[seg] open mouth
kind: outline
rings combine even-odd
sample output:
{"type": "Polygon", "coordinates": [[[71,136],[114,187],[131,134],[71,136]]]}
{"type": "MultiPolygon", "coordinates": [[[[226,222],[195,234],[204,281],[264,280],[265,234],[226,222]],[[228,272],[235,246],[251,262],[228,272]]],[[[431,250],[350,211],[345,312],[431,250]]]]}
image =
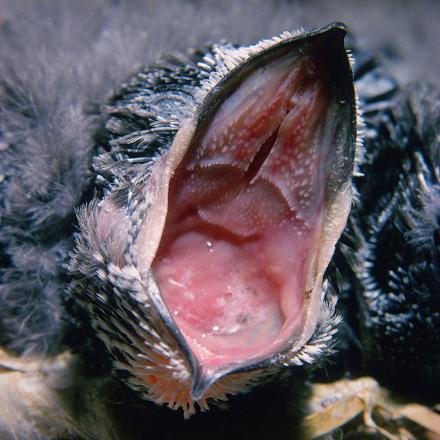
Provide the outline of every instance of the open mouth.
{"type": "Polygon", "coordinates": [[[239,85],[222,103],[211,120],[195,137],[170,181],[167,217],[159,248],[153,263],[153,270],[165,304],[190,348],[204,370],[218,370],[230,365],[255,362],[269,356],[301,336],[306,316],[305,308],[311,278],[316,277],[316,256],[320,243],[328,193],[329,169],[333,162],[329,157],[338,128],[338,119],[331,110],[333,98],[329,70],[316,55],[301,56],[289,54],[258,68],[239,85]]]}

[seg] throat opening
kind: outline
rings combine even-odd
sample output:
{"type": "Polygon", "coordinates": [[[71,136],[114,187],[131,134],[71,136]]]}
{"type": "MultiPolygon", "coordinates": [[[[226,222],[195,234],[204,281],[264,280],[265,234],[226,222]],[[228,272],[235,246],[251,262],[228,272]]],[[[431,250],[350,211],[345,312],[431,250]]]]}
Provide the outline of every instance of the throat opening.
{"type": "Polygon", "coordinates": [[[264,143],[253,159],[248,168],[245,174],[245,179],[249,183],[255,178],[258,172],[263,165],[266,160],[271,152],[277,137],[278,136],[279,126],[277,128],[264,143]]]}

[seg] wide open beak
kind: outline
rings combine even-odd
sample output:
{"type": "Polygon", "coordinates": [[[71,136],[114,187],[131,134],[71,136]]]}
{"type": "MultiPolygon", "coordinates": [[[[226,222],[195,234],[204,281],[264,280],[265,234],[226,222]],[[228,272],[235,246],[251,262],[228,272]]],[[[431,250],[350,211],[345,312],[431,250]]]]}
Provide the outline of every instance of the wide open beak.
{"type": "MultiPolygon", "coordinates": [[[[83,213],[79,249],[72,266],[83,278],[91,272],[83,262],[93,254],[100,295],[88,294],[88,301],[96,304],[93,309],[95,325],[104,342],[118,359],[116,366],[130,372],[129,383],[147,398],[175,409],[182,407],[186,417],[194,412],[194,402],[206,410],[208,398],[225,399],[226,395],[245,390],[269,372],[282,366],[299,363],[317,329],[323,304],[323,277],[348,216],[352,197],[351,181],[356,141],[357,119],[351,66],[343,42],[346,31],[341,24],[334,24],[312,33],[286,34],[247,48],[219,50],[213,63],[217,63],[196,94],[197,104],[193,114],[181,124],[169,149],[155,159],[154,164],[138,179],[136,188],[117,191],[83,213]]],[[[82,284],[77,291],[88,292],[82,284]]]]}
{"type": "Polygon", "coordinates": [[[193,381],[191,394],[194,399],[202,397],[211,384],[222,376],[241,370],[272,365],[282,351],[300,349],[311,337],[315,329],[321,298],[322,278],[346,221],[351,202],[351,178],[356,136],[356,112],[351,70],[343,44],[345,29],[337,24],[321,31],[282,41],[252,56],[223,78],[204,99],[197,114],[180,129],[169,152],[159,160],[152,174],[156,199],[137,241],[142,267],[151,269],[161,294],[157,305],[166,321],[175,325],[180,344],[191,354],[193,381]]]}

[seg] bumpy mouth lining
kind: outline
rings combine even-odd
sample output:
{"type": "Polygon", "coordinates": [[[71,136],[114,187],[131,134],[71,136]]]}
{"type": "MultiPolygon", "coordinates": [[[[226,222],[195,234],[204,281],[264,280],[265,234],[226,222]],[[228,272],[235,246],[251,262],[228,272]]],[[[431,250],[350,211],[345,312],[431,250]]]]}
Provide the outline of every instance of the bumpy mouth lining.
{"type": "Polygon", "coordinates": [[[307,284],[320,236],[324,212],[328,152],[334,137],[334,128],[328,116],[330,101],[326,74],[315,58],[290,54],[257,69],[223,102],[210,123],[194,140],[170,182],[167,219],[160,246],[153,264],[154,273],[165,303],[189,346],[203,368],[211,370],[260,359],[281,348],[301,333],[304,323],[307,284]]]}

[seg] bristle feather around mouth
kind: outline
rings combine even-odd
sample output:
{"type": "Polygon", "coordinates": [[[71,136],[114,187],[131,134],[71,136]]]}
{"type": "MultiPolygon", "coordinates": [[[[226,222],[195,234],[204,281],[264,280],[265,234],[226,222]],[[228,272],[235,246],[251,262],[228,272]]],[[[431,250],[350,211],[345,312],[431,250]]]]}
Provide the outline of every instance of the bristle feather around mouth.
{"type": "Polygon", "coordinates": [[[71,290],[88,309],[97,332],[116,360],[114,366],[129,373],[127,383],[145,398],[173,409],[181,408],[187,418],[197,410],[207,410],[210,401],[223,400],[272,376],[284,366],[311,363],[326,350],[338,320],[331,305],[325,302],[322,285],[324,273],[346,221],[351,201],[351,181],[356,135],[356,108],[350,64],[343,46],[344,28],[337,24],[308,34],[286,35],[246,49],[213,49],[208,71],[198,71],[202,80],[186,97],[179,91],[179,99],[188,103],[178,125],[174,120],[171,145],[147,163],[127,168],[106,165],[103,176],[114,170],[114,178],[105,197],[81,212],[81,230],[70,268],[76,279],[71,290]]]}

